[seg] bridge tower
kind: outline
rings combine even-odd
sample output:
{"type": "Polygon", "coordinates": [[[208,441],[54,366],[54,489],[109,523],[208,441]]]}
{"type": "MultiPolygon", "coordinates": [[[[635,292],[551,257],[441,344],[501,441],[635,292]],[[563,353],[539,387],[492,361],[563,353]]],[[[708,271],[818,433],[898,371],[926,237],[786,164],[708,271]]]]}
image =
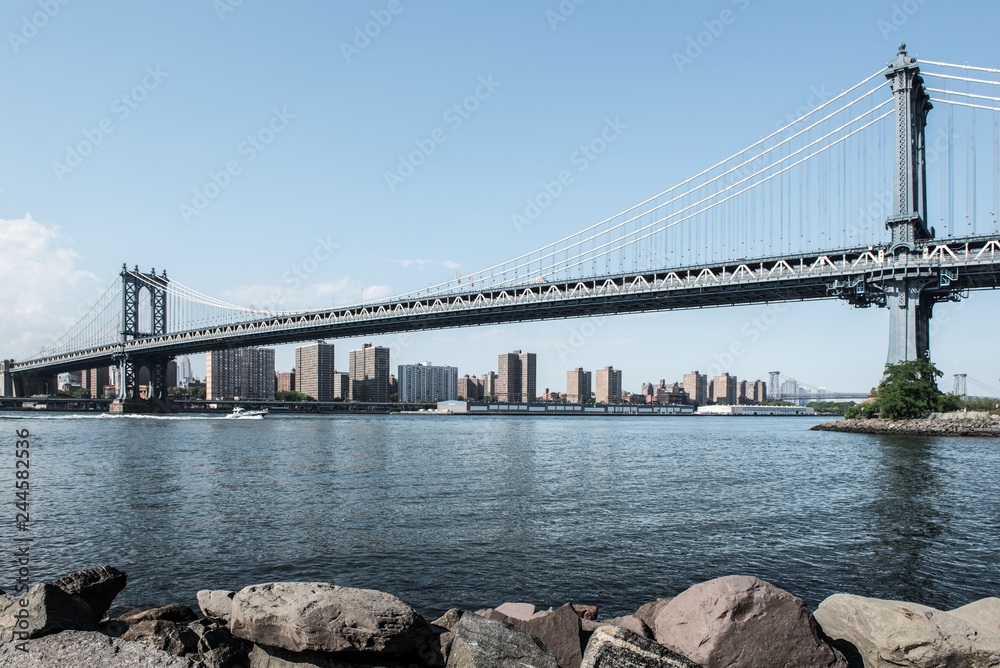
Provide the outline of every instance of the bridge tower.
{"type": "MultiPolygon", "coordinates": [[[[167,296],[168,278],[165,270],[159,276],[153,268],[149,274],[139,272],[138,266],[129,271],[124,263],[121,274],[123,289],[121,342],[125,343],[132,339],[163,334],[167,333],[167,296]],[[140,321],[140,299],[143,288],[149,291],[149,301],[151,316],[149,331],[143,331],[140,321]]],[[[121,367],[121,398],[130,402],[139,401],[138,370],[145,365],[150,373],[150,390],[147,399],[151,401],[167,401],[166,368],[171,358],[166,357],[140,358],[127,354],[118,361],[121,367]]]]}
{"type": "MultiPolygon", "coordinates": [[[[893,235],[889,251],[892,260],[903,261],[906,256],[918,252],[918,244],[934,237],[934,230],[927,227],[927,190],[925,140],[927,116],[932,107],[917,61],[906,53],[906,44],[901,44],[897,58],[890,64],[886,76],[891,83],[896,105],[894,190],[893,213],[885,223],[893,235]]],[[[933,294],[936,288],[943,287],[938,276],[921,275],[905,269],[891,274],[880,282],[890,316],[890,330],[887,364],[926,358],[929,354],[929,323],[934,302],[949,298],[949,294],[933,294]]]]}

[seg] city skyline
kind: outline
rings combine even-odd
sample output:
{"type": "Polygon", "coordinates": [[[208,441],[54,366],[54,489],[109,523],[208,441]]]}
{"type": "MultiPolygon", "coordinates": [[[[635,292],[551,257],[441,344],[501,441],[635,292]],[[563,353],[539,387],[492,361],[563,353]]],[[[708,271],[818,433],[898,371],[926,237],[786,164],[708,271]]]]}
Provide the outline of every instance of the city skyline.
{"type": "MultiPolygon", "coordinates": [[[[23,359],[57,338],[113,279],[122,262],[161,269],[205,293],[234,303],[291,309],[350,303],[404,292],[509,259],[585,227],[691,176],[874,72],[906,41],[916,57],[999,66],[987,27],[1000,19],[1000,8],[991,3],[925,4],[899,18],[896,3],[854,1],[831,6],[733,3],[735,21],[696,45],[707,25],[718,29],[718,8],[639,3],[636,16],[590,3],[552,22],[559,5],[448,8],[409,6],[358,54],[343,48],[384,4],[332,8],[316,3],[281,10],[245,4],[220,16],[210,6],[137,9],[118,1],[98,16],[65,5],[36,35],[9,43],[5,56],[13,98],[0,123],[7,159],[0,167],[0,239],[10,259],[0,276],[12,289],[1,298],[0,354],[23,359]],[[283,51],[249,49],[247,35],[268,34],[288,45],[283,51]],[[410,157],[438,128],[447,136],[414,165],[410,157]],[[593,49],[593,36],[628,37],[625,49],[593,49]],[[736,82],[726,76],[736,61],[755,73],[736,82]],[[556,197],[547,190],[565,169],[572,177],[556,197]],[[853,40],[816,40],[825,31],[855,35],[853,40]],[[221,77],[205,62],[219,64],[233,76],[221,77]],[[607,144],[599,154],[586,148],[599,138],[607,144]],[[136,29],[153,21],[162,35],[136,29]],[[754,99],[733,113],[732,99],[754,99]],[[314,54],[302,44],[326,44],[314,54]]],[[[567,368],[599,369],[612,361],[629,373],[677,379],[690,370],[755,378],[778,360],[806,382],[842,391],[864,391],[877,383],[885,360],[888,318],[884,309],[857,310],[841,302],[812,302],[435,331],[364,339],[393,350],[394,359],[443,359],[465,371],[487,368],[481,348],[538,352],[537,388],[562,386],[567,368]],[[658,348],[659,337],[676,333],[669,351],[658,348]]],[[[1000,384],[1000,359],[987,354],[1000,319],[1000,294],[985,292],[936,308],[930,345],[946,391],[955,372],[994,387],[1000,384]]],[[[0,24],[17,36],[38,3],[14,2],[0,10],[0,24]]],[[[276,365],[290,369],[296,344],[276,348],[276,365]]],[[[330,341],[349,351],[362,340],[330,341]]],[[[197,356],[193,373],[204,378],[203,357],[197,356]]]]}

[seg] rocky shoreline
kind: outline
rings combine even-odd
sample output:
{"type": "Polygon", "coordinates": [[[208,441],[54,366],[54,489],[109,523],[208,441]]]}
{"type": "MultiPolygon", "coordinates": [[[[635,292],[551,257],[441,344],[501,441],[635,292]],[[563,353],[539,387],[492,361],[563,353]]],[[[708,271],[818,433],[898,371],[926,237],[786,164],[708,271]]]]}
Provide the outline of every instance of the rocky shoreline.
{"type": "Polygon", "coordinates": [[[393,594],[321,583],[278,582],[250,586],[238,591],[198,591],[199,612],[185,606],[142,607],[109,618],[106,614],[116,596],[126,585],[127,575],[110,566],[77,572],[54,582],[35,585],[26,593],[0,595],[0,665],[9,668],[413,668],[845,668],[935,667],[994,668],[1000,665],[1000,598],[983,599],[949,612],[920,605],[836,593],[811,612],[799,598],[760,579],[730,575],[694,586],[675,597],[656,599],[623,618],[601,619],[597,607],[570,603],[543,611],[528,603],[509,603],[478,611],[451,610],[430,623],[393,594]]]}
{"type": "Polygon", "coordinates": [[[1000,417],[993,416],[964,419],[956,417],[946,419],[934,417],[911,419],[888,420],[875,418],[867,419],[851,419],[839,420],[814,426],[811,430],[884,435],[933,436],[1000,437],[1000,417]]]}

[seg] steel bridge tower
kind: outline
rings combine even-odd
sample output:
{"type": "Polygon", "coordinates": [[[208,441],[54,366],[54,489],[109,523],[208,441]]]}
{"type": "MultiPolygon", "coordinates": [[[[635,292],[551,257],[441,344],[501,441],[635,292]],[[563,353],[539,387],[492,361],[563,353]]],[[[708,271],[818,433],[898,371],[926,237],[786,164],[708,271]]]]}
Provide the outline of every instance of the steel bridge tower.
{"type": "MultiPolygon", "coordinates": [[[[165,270],[159,276],[153,268],[149,274],[140,273],[137,265],[131,272],[124,263],[120,275],[122,280],[122,326],[119,340],[123,344],[134,339],[167,334],[167,298],[168,278],[165,270]],[[142,289],[148,290],[151,316],[148,331],[143,331],[140,321],[140,308],[142,289]]],[[[166,370],[171,357],[138,357],[125,353],[118,359],[121,381],[120,398],[127,402],[139,401],[138,372],[145,365],[150,375],[150,386],[147,398],[150,402],[167,401],[166,370]]]]}
{"type": "MultiPolygon", "coordinates": [[[[921,245],[934,238],[934,228],[928,228],[925,130],[929,111],[933,108],[916,60],[907,54],[905,44],[901,44],[897,58],[890,65],[885,77],[890,80],[895,100],[895,158],[893,212],[885,224],[892,234],[891,244],[887,254],[895,261],[901,261],[923,250],[921,245]]],[[[944,270],[920,272],[901,263],[902,269],[895,269],[872,281],[873,293],[878,294],[878,302],[889,310],[890,324],[887,364],[929,358],[929,325],[934,303],[958,299],[957,292],[948,286],[956,276],[944,270]]]]}

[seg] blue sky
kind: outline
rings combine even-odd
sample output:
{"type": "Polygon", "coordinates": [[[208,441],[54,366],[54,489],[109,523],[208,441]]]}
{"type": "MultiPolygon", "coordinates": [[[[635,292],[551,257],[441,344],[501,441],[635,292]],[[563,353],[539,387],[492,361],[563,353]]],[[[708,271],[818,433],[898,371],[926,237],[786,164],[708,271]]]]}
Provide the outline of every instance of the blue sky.
{"type": "MultiPolygon", "coordinates": [[[[723,0],[697,3],[591,0],[487,2],[360,1],[347,3],[186,0],[164,3],[10,0],[0,10],[0,69],[6,84],[0,115],[0,240],[4,258],[0,356],[24,358],[58,336],[90,300],[114,280],[122,262],[156,268],[205,293],[241,304],[262,304],[279,287],[283,308],[323,307],[410,291],[520,255],[644,200],[759,139],[820,94],[836,94],[885,66],[902,40],[918,58],[1000,67],[1000,50],[994,35],[1000,12],[997,2],[882,1],[814,3],[723,0]],[[571,162],[577,148],[597,136],[610,120],[624,130],[530,226],[516,228],[510,217],[571,162]],[[424,163],[398,180],[400,157],[430,139],[435,147],[424,163]],[[705,30],[715,30],[709,44],[688,61],[677,57],[705,30]],[[67,148],[90,142],[89,155],[74,157],[67,148]],[[474,110],[454,110],[472,95],[474,110]]],[[[888,315],[832,301],[774,307],[760,306],[454,330],[372,339],[393,348],[393,365],[428,360],[475,375],[495,368],[498,353],[516,349],[538,352],[538,386],[564,390],[567,369],[621,367],[628,391],[649,380],[674,380],[694,368],[763,379],[771,369],[829,389],[864,390],[877,383],[886,354],[888,315]],[[738,359],[724,355],[735,341],[744,345],[738,359]]],[[[932,343],[933,358],[946,374],[961,372],[1000,387],[996,344],[1000,295],[980,292],[963,304],[938,306],[932,343]]],[[[340,368],[360,341],[336,341],[340,368]]],[[[278,348],[279,370],[292,367],[292,347],[278,348]]]]}

